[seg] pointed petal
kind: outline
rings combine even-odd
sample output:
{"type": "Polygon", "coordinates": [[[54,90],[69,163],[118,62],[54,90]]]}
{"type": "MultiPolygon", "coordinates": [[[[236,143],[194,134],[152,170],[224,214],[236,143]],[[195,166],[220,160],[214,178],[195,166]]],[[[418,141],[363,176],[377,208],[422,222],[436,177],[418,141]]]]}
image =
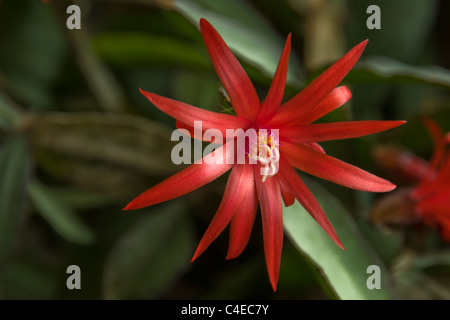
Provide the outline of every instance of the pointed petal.
{"type": "MultiPolygon", "coordinates": [[[[450,173],[450,150],[444,154],[444,155],[439,165],[436,179],[433,183],[435,187],[439,189],[446,190],[450,189],[450,179],[449,181],[450,173]]],[[[449,141],[446,143],[450,143],[450,139],[449,141]]]]}
{"type": "Polygon", "coordinates": [[[399,148],[390,146],[378,145],[373,148],[372,153],[375,160],[378,164],[396,175],[396,178],[406,179],[408,181],[415,182],[426,177],[430,170],[430,164],[425,160],[414,155],[408,151],[403,150],[399,148]]]}
{"type": "Polygon", "coordinates": [[[254,178],[252,172],[251,179],[253,183],[253,188],[249,188],[244,196],[244,198],[232,219],[230,225],[230,233],[228,253],[227,254],[226,259],[231,259],[235,258],[241,254],[245,248],[249,240],[255,219],[258,206],[258,197],[256,192],[256,188],[254,184],[254,178]]]}
{"type": "MultiPolygon", "coordinates": [[[[194,138],[195,136],[195,131],[193,126],[190,126],[178,120],[176,122],[176,128],[179,129],[184,129],[188,131],[191,138],[194,138]]],[[[204,130],[202,130],[202,137],[201,141],[203,141],[203,134],[204,130]]]]}
{"type": "Polygon", "coordinates": [[[188,104],[167,98],[146,91],[140,90],[141,93],[160,110],[179,121],[184,123],[189,126],[194,127],[194,121],[201,121],[203,130],[212,129],[219,129],[225,137],[226,129],[238,129],[240,128],[247,129],[250,123],[244,119],[227,114],[217,113],[192,106],[188,104]]]}
{"type": "Polygon", "coordinates": [[[280,186],[282,198],[285,205],[287,207],[291,206],[295,202],[295,198],[294,194],[290,191],[290,187],[285,183],[283,179],[279,179],[280,186]]]}
{"type": "Polygon", "coordinates": [[[438,224],[441,230],[441,235],[445,241],[450,241],[450,209],[449,204],[450,190],[446,191],[448,192],[443,192],[437,195],[432,196],[422,201],[417,204],[416,209],[419,213],[424,221],[432,226],[438,224]]]}
{"type": "Polygon", "coordinates": [[[302,143],[317,142],[335,140],[354,138],[368,135],[384,131],[404,124],[407,121],[349,121],[347,122],[320,123],[298,126],[286,127],[280,130],[280,137],[294,143],[302,143]]]}
{"type": "Polygon", "coordinates": [[[322,146],[321,146],[317,143],[305,143],[305,145],[310,147],[317,151],[318,151],[324,154],[326,153],[322,146]]]}
{"type": "Polygon", "coordinates": [[[280,112],[272,119],[271,123],[282,124],[291,123],[297,121],[301,121],[304,115],[306,114],[330,94],[358,61],[368,41],[367,39],[353,48],[346,54],[325,71],[304,89],[290,100],[283,104],[280,108],[280,112]]]}
{"type": "Polygon", "coordinates": [[[310,214],[337,245],[343,249],[345,249],[342,243],[338,237],[334,229],[317,200],[298,175],[293,168],[286,160],[282,158],[280,164],[279,179],[292,191],[299,202],[304,208],[310,214]]]}
{"type": "Polygon", "coordinates": [[[449,205],[450,201],[450,188],[449,190],[445,190],[441,192],[433,194],[426,198],[420,201],[416,205],[416,207],[421,214],[428,213],[435,216],[446,216],[450,218],[450,209],[449,205]]]}
{"type": "MultiPolygon", "coordinates": [[[[260,203],[262,219],[263,234],[265,258],[270,281],[274,291],[276,291],[280,268],[283,239],[282,201],[280,191],[280,186],[276,176],[267,178],[264,183],[259,179],[255,179],[260,203]]],[[[260,167],[254,164],[255,177],[260,175],[260,167]]]]}
{"type": "Polygon", "coordinates": [[[285,46],[272,82],[267,96],[265,100],[262,104],[262,109],[258,120],[263,121],[267,119],[271,119],[276,113],[282,101],[284,93],[287,76],[288,69],[289,57],[291,45],[291,34],[289,34],[287,38],[285,46]]]}
{"type": "Polygon", "coordinates": [[[193,262],[200,254],[204,252],[211,243],[219,236],[229,223],[244,199],[244,195],[254,188],[254,183],[252,178],[253,174],[251,165],[235,165],[228,180],[224,195],[218,210],[202,238],[192,259],[193,262]]]}
{"type": "Polygon", "coordinates": [[[303,108],[297,116],[298,120],[292,123],[296,125],[303,124],[308,124],[313,122],[317,120],[343,105],[351,99],[352,95],[351,91],[349,90],[347,86],[341,86],[334,89],[321,101],[309,111],[303,108]],[[301,111],[305,110],[305,112],[301,111]]]}
{"type": "Polygon", "coordinates": [[[207,49],[215,69],[230,99],[230,101],[238,117],[244,118],[250,121],[254,121],[260,110],[260,102],[254,87],[244,70],[238,61],[219,34],[207,20],[201,18],[200,23],[200,29],[207,49]]]}
{"type": "Polygon", "coordinates": [[[447,178],[450,177],[450,154],[445,154],[439,166],[437,172],[427,173],[427,175],[419,184],[412,193],[413,197],[422,198],[422,199],[427,198],[431,195],[435,194],[438,190],[440,195],[447,191],[450,195],[450,180],[447,178]]]}
{"type": "Polygon", "coordinates": [[[433,119],[428,117],[424,117],[422,120],[428,131],[432,139],[435,146],[441,145],[440,144],[444,136],[443,132],[437,123],[433,119]]]}
{"type": "MultiPolygon", "coordinates": [[[[412,194],[417,196],[422,194],[423,196],[429,192],[433,192],[433,190],[439,190],[441,191],[450,188],[450,183],[448,178],[450,175],[450,150],[448,150],[448,145],[450,145],[450,133],[445,134],[439,139],[436,135],[435,149],[432,156],[430,163],[429,169],[424,176],[412,194]]],[[[435,135],[439,134],[436,131],[435,135]]]]}
{"type": "Polygon", "coordinates": [[[204,134],[207,129],[202,128],[201,133],[201,138],[197,132],[197,136],[194,127],[188,125],[180,121],[176,121],[176,125],[177,129],[184,129],[188,131],[191,138],[196,139],[206,142],[220,144],[225,144],[226,140],[226,135],[223,135],[223,130],[222,133],[222,138],[224,138],[220,141],[216,141],[209,136],[204,134]]]}
{"type": "Polygon", "coordinates": [[[378,177],[359,168],[317,151],[305,145],[295,145],[286,142],[280,145],[281,154],[285,156],[291,165],[303,171],[326,180],[357,190],[375,192],[385,192],[392,191],[396,186],[390,182],[384,179],[378,177]]]}
{"type": "Polygon", "coordinates": [[[430,169],[427,175],[431,176],[438,166],[445,152],[447,141],[446,143],[445,136],[437,123],[431,118],[425,117],[423,120],[424,124],[427,128],[429,134],[433,140],[434,148],[433,154],[430,160],[430,169]]]}
{"type": "Polygon", "coordinates": [[[138,209],[167,201],[181,196],[191,192],[216,179],[230,169],[231,169],[233,160],[232,155],[226,152],[226,144],[201,159],[195,163],[144,192],[129,203],[123,210],[131,210],[138,209]],[[213,156],[217,156],[215,163],[211,160],[213,156]]]}

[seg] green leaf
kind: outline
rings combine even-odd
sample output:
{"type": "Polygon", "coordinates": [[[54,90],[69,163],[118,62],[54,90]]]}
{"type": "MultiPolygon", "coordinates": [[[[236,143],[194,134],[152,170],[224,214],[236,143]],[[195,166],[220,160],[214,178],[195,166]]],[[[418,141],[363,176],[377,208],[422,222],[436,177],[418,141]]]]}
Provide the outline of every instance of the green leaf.
{"type": "Polygon", "coordinates": [[[406,118],[410,118],[415,116],[426,101],[433,97],[431,101],[438,101],[439,90],[450,88],[450,70],[441,67],[430,65],[413,66],[388,57],[376,56],[372,56],[359,62],[354,70],[351,71],[345,81],[351,83],[354,89],[354,94],[356,98],[354,105],[363,113],[366,118],[380,117],[382,114],[369,115],[377,112],[377,108],[370,106],[374,104],[382,106],[379,102],[383,101],[383,95],[390,92],[395,107],[392,112],[398,117],[406,118]]]}
{"type": "Polygon", "coordinates": [[[365,55],[381,55],[411,63],[417,59],[423,52],[427,48],[426,44],[427,38],[433,29],[433,24],[438,8],[438,1],[434,0],[416,0],[413,5],[410,0],[379,0],[375,3],[371,0],[350,0],[348,6],[350,13],[348,21],[348,35],[350,43],[355,44],[360,42],[365,39],[370,40],[365,50],[365,55]],[[367,8],[374,4],[380,7],[381,15],[381,29],[377,29],[371,30],[366,27],[366,22],[370,15],[366,13],[367,8]]]}
{"type": "Polygon", "coordinates": [[[25,130],[35,153],[37,162],[42,169],[51,176],[61,180],[70,182],[82,187],[116,196],[130,195],[140,191],[151,183],[151,179],[157,179],[171,174],[179,168],[170,161],[171,148],[175,145],[170,139],[171,131],[165,126],[138,116],[110,113],[48,113],[30,116],[25,130]]]}
{"type": "Polygon", "coordinates": [[[28,165],[26,145],[22,137],[17,136],[8,140],[1,146],[0,153],[0,263],[4,262],[11,249],[11,246],[16,234],[20,218],[20,214],[23,206],[28,165]]]}
{"type": "MultiPolygon", "coordinates": [[[[370,39],[361,58],[365,58],[371,56],[383,56],[410,64],[417,63],[425,54],[429,54],[430,46],[426,45],[434,24],[438,0],[416,0],[412,6],[411,1],[405,0],[379,0],[375,2],[370,0],[349,0],[347,5],[349,10],[347,25],[349,44],[354,45],[366,39],[370,39]],[[381,13],[381,29],[369,30],[365,24],[370,15],[366,13],[367,8],[374,4],[380,7],[381,13]]],[[[396,88],[384,83],[358,84],[352,86],[353,100],[353,112],[358,118],[379,119],[383,116],[383,108],[387,100],[396,88]]],[[[349,80],[352,71],[345,80],[349,80]]]]}
{"type": "Polygon", "coordinates": [[[52,187],[52,193],[62,202],[66,205],[73,209],[78,210],[83,210],[95,208],[107,205],[113,203],[118,200],[107,196],[97,193],[81,189],[81,188],[68,187],[52,187]]]}
{"type": "Polygon", "coordinates": [[[20,115],[16,108],[16,106],[1,92],[0,93],[0,128],[4,128],[4,129],[13,127],[16,124],[20,117],[20,115]]]}
{"type": "MultiPolygon", "coordinates": [[[[277,34],[274,30],[261,16],[254,7],[243,1],[229,0],[206,1],[196,0],[174,0],[175,9],[191,21],[196,26],[198,26],[200,18],[205,18],[216,28],[233,52],[235,52],[239,57],[255,67],[266,76],[272,78],[276,69],[284,44],[284,38],[277,34]]],[[[298,85],[298,73],[301,72],[299,61],[293,52],[291,53],[290,64],[292,67],[288,73],[288,83],[292,85],[298,85]],[[296,74],[292,73],[294,69],[296,74]]]]}
{"type": "Polygon", "coordinates": [[[412,66],[390,58],[384,57],[371,57],[358,63],[357,67],[350,75],[347,80],[352,81],[381,82],[411,83],[428,84],[436,85],[450,88],[450,70],[436,66],[412,66]]]}
{"type": "Polygon", "coordinates": [[[288,236],[295,246],[315,264],[335,293],[341,299],[359,300],[364,299],[391,299],[396,297],[391,288],[389,271],[373,249],[363,237],[348,212],[339,200],[324,189],[307,180],[308,185],[320,203],[344,245],[346,250],[339,248],[301,205],[297,202],[293,205],[284,209],[284,226],[288,236]],[[380,266],[381,289],[367,289],[367,280],[372,273],[367,273],[367,268],[372,265],[380,266]]]}
{"type": "Polygon", "coordinates": [[[124,108],[125,98],[120,85],[112,73],[102,62],[99,58],[92,50],[90,35],[83,30],[79,30],[76,32],[68,32],[74,48],[74,53],[80,69],[84,75],[85,79],[97,101],[101,109],[112,112],[121,112],[124,108]]]}
{"type": "Polygon", "coordinates": [[[164,65],[177,66],[185,66],[206,70],[210,67],[210,63],[207,58],[197,46],[183,41],[166,36],[151,35],[137,32],[115,33],[110,32],[100,34],[94,37],[94,50],[104,59],[109,63],[119,67],[148,66],[160,66],[164,65]]]}
{"type": "Polygon", "coordinates": [[[112,249],[106,264],[104,275],[104,299],[152,299],[160,297],[189,266],[193,250],[194,237],[189,220],[185,213],[183,201],[175,201],[167,205],[161,207],[157,210],[145,210],[145,213],[138,222],[123,235],[112,249]]]}
{"type": "Polygon", "coordinates": [[[51,86],[59,75],[66,51],[64,34],[60,25],[52,11],[52,6],[46,5],[38,1],[18,0],[3,2],[0,12],[0,35],[2,42],[0,49],[0,72],[4,78],[5,86],[13,95],[25,105],[41,110],[49,107],[52,103],[51,86]]]}
{"type": "Polygon", "coordinates": [[[37,211],[52,227],[58,234],[68,241],[79,244],[86,245],[93,243],[94,239],[94,235],[92,232],[74,212],[62,202],[53,194],[51,189],[36,181],[34,181],[28,185],[28,194],[37,211]]]}

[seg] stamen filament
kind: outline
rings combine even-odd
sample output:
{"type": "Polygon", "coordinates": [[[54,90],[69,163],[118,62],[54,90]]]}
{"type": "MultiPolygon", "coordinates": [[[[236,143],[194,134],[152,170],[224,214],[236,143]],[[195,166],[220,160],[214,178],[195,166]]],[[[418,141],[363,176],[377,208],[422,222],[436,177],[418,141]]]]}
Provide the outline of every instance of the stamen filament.
{"type": "Polygon", "coordinates": [[[257,141],[252,141],[248,155],[250,159],[251,158],[256,160],[263,165],[265,166],[261,168],[262,182],[263,182],[269,177],[274,176],[278,171],[278,163],[280,159],[279,144],[277,139],[273,134],[267,135],[266,131],[263,132],[259,132],[255,140],[257,141]]]}

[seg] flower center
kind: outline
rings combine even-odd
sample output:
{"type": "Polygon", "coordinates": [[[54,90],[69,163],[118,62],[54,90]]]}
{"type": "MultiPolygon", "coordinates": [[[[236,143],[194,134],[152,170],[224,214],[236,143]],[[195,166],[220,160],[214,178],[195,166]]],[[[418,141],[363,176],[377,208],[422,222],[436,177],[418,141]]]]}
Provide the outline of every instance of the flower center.
{"type": "Polygon", "coordinates": [[[269,177],[274,176],[278,171],[278,164],[280,159],[279,144],[278,135],[276,134],[278,130],[272,130],[269,134],[266,129],[262,129],[257,132],[254,136],[249,138],[249,148],[248,157],[258,162],[264,166],[261,169],[262,181],[264,182],[268,176],[269,177]]]}

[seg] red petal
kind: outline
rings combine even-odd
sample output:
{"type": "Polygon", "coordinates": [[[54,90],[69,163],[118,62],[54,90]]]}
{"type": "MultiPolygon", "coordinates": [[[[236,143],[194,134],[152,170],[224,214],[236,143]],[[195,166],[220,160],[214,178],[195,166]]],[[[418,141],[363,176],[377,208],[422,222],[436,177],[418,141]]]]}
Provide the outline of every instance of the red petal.
{"type": "Polygon", "coordinates": [[[380,145],[373,147],[372,154],[376,162],[382,166],[395,174],[398,178],[402,178],[408,181],[415,182],[427,176],[430,171],[430,164],[426,161],[408,152],[398,148],[389,146],[380,145]]]}
{"type": "Polygon", "coordinates": [[[405,123],[405,121],[351,121],[347,122],[320,123],[298,126],[280,128],[280,138],[288,140],[295,143],[300,143],[317,142],[335,140],[353,138],[369,135],[390,129],[401,125],[405,123]]]}
{"type": "Polygon", "coordinates": [[[439,191],[440,195],[447,193],[450,197],[450,180],[447,178],[450,177],[450,158],[446,158],[439,171],[435,173],[424,178],[414,190],[413,189],[412,196],[415,198],[422,199],[429,198],[426,200],[430,200],[429,196],[430,197],[434,195],[439,191]]]}
{"type": "Polygon", "coordinates": [[[260,110],[260,102],[254,87],[244,70],[238,61],[219,34],[207,20],[201,18],[200,23],[200,27],[202,35],[210,57],[217,73],[230,99],[230,101],[238,117],[244,118],[254,122],[260,110]]]}
{"type": "Polygon", "coordinates": [[[433,184],[434,184],[436,188],[439,188],[443,190],[446,189],[446,190],[450,189],[450,179],[449,181],[450,173],[450,154],[446,153],[443,158],[444,158],[441,162],[439,166],[436,179],[433,184]]]}
{"type": "MultiPolygon", "coordinates": [[[[297,125],[308,124],[313,122],[343,105],[351,99],[352,95],[351,91],[349,90],[347,86],[341,86],[332,90],[324,99],[314,106],[309,110],[305,108],[299,108],[295,117],[297,120],[291,123],[291,125],[297,125]]],[[[282,109],[280,113],[279,117],[283,117],[282,112],[288,112],[288,110],[282,109]]],[[[289,113],[284,116],[289,118],[289,113]]]]}
{"type": "Polygon", "coordinates": [[[287,207],[291,206],[295,201],[295,197],[293,193],[290,190],[289,186],[281,179],[279,179],[280,186],[281,192],[282,197],[285,205],[287,207]]]}
{"type": "Polygon", "coordinates": [[[291,34],[289,34],[287,38],[286,43],[270,88],[267,96],[265,100],[262,104],[262,109],[258,119],[263,122],[266,119],[271,119],[276,113],[282,101],[284,93],[288,69],[289,56],[290,52],[291,44],[291,34]]]}
{"type": "Polygon", "coordinates": [[[431,118],[425,117],[423,121],[433,141],[434,147],[433,155],[430,160],[430,169],[427,175],[431,176],[437,168],[445,152],[447,142],[445,141],[445,137],[441,129],[437,123],[431,118]]]}
{"type": "Polygon", "coordinates": [[[286,142],[280,145],[282,155],[286,157],[289,162],[295,167],[303,171],[326,180],[351,188],[363,191],[378,192],[385,192],[392,191],[396,186],[390,182],[349,164],[341,161],[335,158],[317,151],[305,145],[295,145],[286,142]]]}
{"type": "Polygon", "coordinates": [[[424,117],[422,120],[428,131],[430,135],[433,140],[434,145],[437,146],[440,144],[444,136],[443,132],[439,126],[433,119],[428,117],[424,117]]]}
{"type": "Polygon", "coordinates": [[[450,209],[449,205],[450,190],[436,195],[431,197],[423,201],[419,202],[416,208],[423,218],[426,223],[433,225],[438,224],[441,230],[441,234],[445,241],[450,241],[450,209]]]}
{"type": "Polygon", "coordinates": [[[131,210],[138,209],[167,201],[181,196],[193,191],[214,180],[223,174],[231,168],[233,159],[226,151],[226,144],[213,152],[202,158],[199,162],[195,163],[144,192],[127,205],[123,210],[131,210]],[[212,159],[213,156],[217,156],[216,163],[208,164],[208,159],[212,159]],[[225,158],[220,158],[225,154],[225,158]]]}
{"type": "Polygon", "coordinates": [[[194,127],[188,125],[182,122],[178,121],[176,121],[176,125],[177,129],[184,129],[188,131],[190,137],[195,139],[197,138],[201,138],[197,140],[199,140],[212,143],[221,144],[225,144],[226,140],[225,137],[227,136],[223,136],[223,139],[220,141],[216,141],[204,135],[204,134],[206,130],[202,128],[201,137],[197,137],[198,132],[196,136],[194,127]]]}
{"type": "Polygon", "coordinates": [[[318,151],[325,154],[326,153],[324,149],[317,143],[305,143],[305,145],[310,147],[316,150],[317,151],[318,151]]]}
{"type": "Polygon", "coordinates": [[[440,150],[434,152],[431,163],[430,164],[430,168],[419,184],[413,192],[413,196],[419,197],[420,196],[424,197],[429,194],[437,191],[435,190],[444,191],[450,189],[450,180],[447,178],[450,177],[450,150],[446,150],[448,144],[450,144],[450,135],[449,133],[442,138],[439,146],[435,146],[440,150]]]}
{"type": "Polygon", "coordinates": [[[299,202],[317,222],[338,246],[345,249],[319,203],[289,163],[282,158],[280,164],[279,179],[284,182],[293,193],[299,202]]]}
{"type": "Polygon", "coordinates": [[[423,200],[419,201],[416,207],[420,212],[430,212],[436,215],[445,215],[450,217],[450,190],[445,190],[437,193],[435,189],[435,194],[432,195],[423,200]]]}
{"type": "Polygon", "coordinates": [[[218,210],[202,238],[192,259],[193,262],[220,234],[227,226],[243,200],[245,195],[250,191],[252,191],[254,187],[252,167],[249,165],[235,165],[228,180],[224,195],[218,210]]]}
{"type": "Polygon", "coordinates": [[[347,86],[341,86],[334,89],[319,103],[309,111],[303,108],[302,109],[302,115],[298,117],[299,121],[294,122],[294,124],[307,124],[313,122],[343,105],[351,99],[352,95],[351,91],[349,90],[347,86]]]}
{"type": "Polygon", "coordinates": [[[245,248],[249,240],[253,226],[258,206],[258,197],[254,183],[253,172],[251,178],[253,184],[253,188],[249,188],[244,196],[244,199],[232,219],[230,225],[230,233],[228,253],[227,254],[226,259],[232,259],[240,255],[245,248]]]}
{"type": "Polygon", "coordinates": [[[245,130],[249,125],[249,121],[231,115],[213,112],[192,106],[188,104],[167,98],[151,93],[140,90],[143,95],[159,109],[165,113],[189,126],[194,127],[194,121],[202,121],[202,130],[213,129],[219,129],[225,137],[226,129],[237,129],[241,128],[245,130]]]}
{"type": "MultiPolygon", "coordinates": [[[[177,120],[176,123],[177,130],[178,129],[184,129],[188,131],[191,138],[194,138],[195,136],[195,134],[194,127],[188,125],[182,122],[177,120]]],[[[202,137],[201,141],[203,141],[203,134],[204,130],[202,130],[202,137]]]]}
{"type": "Polygon", "coordinates": [[[368,41],[367,39],[353,48],[346,54],[325,71],[304,89],[290,100],[282,105],[280,108],[280,112],[275,116],[271,122],[278,124],[292,123],[298,121],[302,121],[303,117],[319,103],[329,95],[343,79],[356,63],[359,59],[368,41]]]}
{"type": "MultiPolygon", "coordinates": [[[[255,178],[260,204],[262,219],[264,246],[265,257],[270,281],[274,291],[276,291],[280,268],[283,239],[282,201],[280,191],[280,186],[277,178],[274,176],[267,178],[263,183],[261,179],[255,178]]],[[[255,164],[254,169],[255,177],[260,177],[260,167],[255,164]]]]}

